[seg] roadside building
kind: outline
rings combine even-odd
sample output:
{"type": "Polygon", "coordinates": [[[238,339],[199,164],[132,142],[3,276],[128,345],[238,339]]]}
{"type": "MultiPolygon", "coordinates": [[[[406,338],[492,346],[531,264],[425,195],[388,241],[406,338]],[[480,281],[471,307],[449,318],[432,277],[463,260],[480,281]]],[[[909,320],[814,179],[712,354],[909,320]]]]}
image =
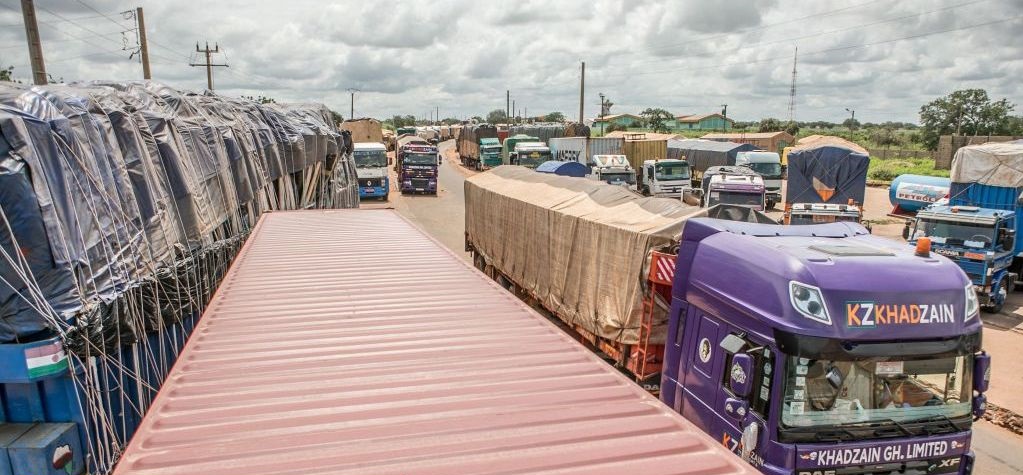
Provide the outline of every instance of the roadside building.
{"type": "Polygon", "coordinates": [[[734,124],[733,120],[726,117],[719,113],[705,114],[679,115],[669,122],[669,127],[673,130],[681,131],[686,130],[726,131],[732,129],[734,124]]]}
{"type": "Polygon", "coordinates": [[[760,149],[777,153],[781,153],[785,147],[791,146],[794,142],[794,137],[790,134],[783,131],[778,132],[756,133],[714,133],[703,135],[703,139],[725,142],[747,143],[751,144],[760,149]]]}
{"type": "Polygon", "coordinates": [[[605,130],[612,125],[616,125],[620,127],[641,127],[643,123],[643,118],[637,115],[625,113],[627,114],[618,114],[608,115],[594,119],[593,122],[592,128],[600,129],[602,126],[605,130]]]}

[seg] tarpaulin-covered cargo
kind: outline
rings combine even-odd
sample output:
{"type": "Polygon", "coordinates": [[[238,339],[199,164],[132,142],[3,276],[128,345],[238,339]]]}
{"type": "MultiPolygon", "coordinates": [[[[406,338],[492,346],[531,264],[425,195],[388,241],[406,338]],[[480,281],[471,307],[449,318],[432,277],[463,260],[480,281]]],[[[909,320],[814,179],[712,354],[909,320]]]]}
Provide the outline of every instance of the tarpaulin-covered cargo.
{"type": "Polygon", "coordinates": [[[952,164],[950,177],[953,183],[973,183],[1012,188],[1023,187],[1023,144],[1017,143],[1000,143],[990,142],[985,144],[964,146],[957,151],[952,164]]]}
{"type": "Polygon", "coordinates": [[[536,167],[534,171],[541,173],[549,173],[562,176],[579,177],[584,177],[590,173],[590,169],[586,165],[573,161],[547,161],[536,167]]]}
{"type": "Polygon", "coordinates": [[[622,155],[625,141],[621,138],[603,137],[598,138],[592,137],[564,137],[551,139],[549,144],[553,158],[560,161],[575,161],[589,166],[593,155],[622,155]]]}
{"type": "MultiPolygon", "coordinates": [[[[680,232],[684,221],[690,217],[706,214],[706,210],[685,204],[676,199],[644,198],[621,187],[595,181],[539,173],[520,167],[504,166],[468,178],[465,183],[466,234],[471,245],[492,264],[569,324],[579,325],[592,334],[624,344],[636,344],[641,320],[642,270],[650,250],[671,244],[680,232]]],[[[664,343],[664,321],[659,321],[651,335],[651,343],[664,343]]]]}
{"type": "Polygon", "coordinates": [[[509,137],[516,135],[525,135],[539,138],[540,141],[547,143],[552,139],[566,136],[567,129],[564,124],[549,123],[551,124],[535,124],[513,125],[508,128],[509,133],[509,137]]]}
{"type": "Polygon", "coordinates": [[[347,120],[341,124],[341,130],[346,130],[350,132],[352,137],[353,142],[370,142],[383,143],[383,133],[380,121],[370,118],[361,118],[363,119],[347,120]]]}
{"type": "MultiPolygon", "coordinates": [[[[260,104],[247,100],[184,92],[153,82],[133,82],[35,86],[0,83],[0,222],[0,250],[8,259],[0,259],[0,343],[6,348],[53,339],[65,351],[72,368],[89,368],[76,374],[56,373],[44,384],[21,384],[17,388],[19,405],[0,408],[6,420],[76,423],[93,470],[101,473],[110,467],[191,330],[190,321],[202,310],[231,259],[260,214],[266,211],[314,207],[357,207],[358,194],[349,134],[339,132],[327,108],[318,104],[260,104]]],[[[7,381],[0,381],[0,392],[8,394],[7,381]]]]}
{"type": "Polygon", "coordinates": [[[735,165],[737,153],[745,151],[751,151],[756,149],[753,145],[730,142],[722,142],[707,140],[669,140],[667,146],[669,150],[669,157],[675,159],[686,159],[693,171],[702,172],[713,166],[724,166],[735,165]]]}
{"type": "Polygon", "coordinates": [[[850,200],[860,205],[864,203],[867,173],[870,159],[866,150],[856,144],[837,137],[822,136],[818,139],[805,142],[791,148],[788,154],[788,177],[785,202],[789,204],[802,203],[848,204],[850,200]]]}

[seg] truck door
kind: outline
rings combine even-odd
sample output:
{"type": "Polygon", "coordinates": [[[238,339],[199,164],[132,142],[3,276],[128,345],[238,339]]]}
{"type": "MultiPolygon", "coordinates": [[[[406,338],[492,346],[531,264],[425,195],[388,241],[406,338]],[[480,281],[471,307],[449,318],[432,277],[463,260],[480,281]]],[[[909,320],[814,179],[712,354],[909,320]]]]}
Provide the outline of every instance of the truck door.
{"type": "Polygon", "coordinates": [[[680,372],[681,414],[705,431],[719,436],[719,432],[713,432],[717,423],[716,406],[721,370],[720,366],[724,364],[724,358],[716,358],[721,351],[718,346],[722,324],[715,318],[690,305],[690,314],[695,335],[684,339],[688,342],[684,347],[687,352],[682,357],[690,362],[680,372]]]}
{"type": "Polygon", "coordinates": [[[659,192],[656,185],[656,181],[654,173],[654,165],[651,164],[644,167],[643,179],[643,183],[645,187],[646,194],[655,194],[659,192]]]}
{"type": "Polygon", "coordinates": [[[761,454],[770,437],[767,431],[775,366],[773,352],[762,343],[746,337],[736,329],[726,324],[719,334],[720,339],[717,348],[717,356],[721,361],[717,367],[716,404],[715,410],[716,420],[711,435],[717,438],[724,445],[755,467],[760,468],[765,464],[761,454]],[[733,362],[736,354],[747,354],[752,360],[752,368],[748,373],[733,362]],[[751,377],[750,392],[744,397],[733,390],[737,379],[742,380],[751,377]],[[731,410],[746,405],[743,409],[731,410]]]}

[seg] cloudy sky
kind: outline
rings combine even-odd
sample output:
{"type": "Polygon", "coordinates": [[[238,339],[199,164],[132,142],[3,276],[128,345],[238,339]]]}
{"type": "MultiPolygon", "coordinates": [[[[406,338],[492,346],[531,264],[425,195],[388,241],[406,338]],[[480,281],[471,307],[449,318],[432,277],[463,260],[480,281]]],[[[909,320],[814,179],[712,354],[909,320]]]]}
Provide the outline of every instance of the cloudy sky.
{"type": "MultiPolygon", "coordinates": [[[[682,0],[500,1],[447,0],[427,1],[195,1],[35,0],[48,72],[66,81],[99,79],[140,80],[142,67],[121,48],[135,45],[134,21],[119,12],[144,6],[154,79],[183,89],[205,88],[205,70],[187,65],[195,59],[195,42],[218,44],[224,53],[213,58],[231,66],[215,70],[215,89],[225,95],[267,95],[281,101],[319,101],[348,116],[348,88],[356,88],[356,115],[383,118],[396,114],[424,116],[438,106],[442,117],[482,115],[505,106],[505,91],[531,115],[558,110],[573,118],[578,116],[580,61],[586,61],[585,115],[592,117],[599,110],[599,92],[614,101],[613,113],[636,112],[655,106],[680,114],[715,112],[728,103],[728,116],[738,119],[787,118],[794,48],[799,49],[796,120],[843,120],[852,108],[860,121],[917,121],[920,104],[959,88],[985,88],[995,98],[1007,97],[1023,115],[1023,47],[1023,0],[682,0]]],[[[15,66],[14,75],[28,82],[31,76],[19,0],[0,0],[0,64],[15,66]]]]}

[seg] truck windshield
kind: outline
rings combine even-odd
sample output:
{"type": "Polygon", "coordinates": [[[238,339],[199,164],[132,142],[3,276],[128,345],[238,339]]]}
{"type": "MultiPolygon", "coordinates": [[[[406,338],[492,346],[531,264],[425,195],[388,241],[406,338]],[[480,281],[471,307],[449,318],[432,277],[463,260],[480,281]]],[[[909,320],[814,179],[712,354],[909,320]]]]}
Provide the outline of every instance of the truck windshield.
{"type": "Polygon", "coordinates": [[[519,165],[538,165],[543,162],[551,160],[551,151],[519,151],[517,154],[519,158],[519,165]]]}
{"type": "Polygon", "coordinates": [[[657,180],[665,181],[678,180],[689,180],[691,177],[689,164],[685,163],[677,163],[663,164],[659,163],[655,165],[656,177],[657,180]]]}
{"type": "Polygon", "coordinates": [[[765,178],[780,178],[782,175],[782,171],[780,163],[753,163],[745,165],[765,178]]]}
{"type": "Polygon", "coordinates": [[[379,150],[357,150],[353,152],[356,168],[364,168],[383,167],[387,166],[387,159],[386,152],[379,150]]]}
{"type": "Polygon", "coordinates": [[[763,206],[763,195],[759,193],[748,193],[732,191],[711,191],[708,196],[708,207],[718,204],[730,204],[748,206],[763,206]]]}
{"type": "Polygon", "coordinates": [[[789,357],[787,361],[782,417],[783,425],[790,428],[827,427],[882,423],[895,424],[933,418],[954,418],[970,414],[972,390],[972,356],[948,356],[918,359],[876,358],[866,361],[843,361],[817,360],[799,357],[789,357]]]}
{"type": "Polygon", "coordinates": [[[793,212],[790,216],[790,225],[804,225],[839,222],[859,222],[859,215],[855,213],[837,214],[833,213],[811,214],[803,214],[793,212]]]}
{"type": "Polygon", "coordinates": [[[935,244],[946,244],[978,248],[989,248],[993,242],[994,232],[994,227],[981,224],[929,219],[919,219],[913,235],[914,239],[922,237],[930,237],[935,244]]]}
{"type": "Polygon", "coordinates": [[[635,174],[623,172],[604,172],[600,174],[601,179],[607,183],[620,185],[623,184],[633,185],[636,181],[635,174]]]}
{"type": "Polygon", "coordinates": [[[500,153],[501,151],[501,147],[499,146],[485,146],[481,149],[483,153],[500,153]]]}
{"type": "Polygon", "coordinates": [[[403,160],[406,164],[413,165],[437,165],[437,154],[426,154],[414,153],[414,154],[406,154],[403,160]]]}

